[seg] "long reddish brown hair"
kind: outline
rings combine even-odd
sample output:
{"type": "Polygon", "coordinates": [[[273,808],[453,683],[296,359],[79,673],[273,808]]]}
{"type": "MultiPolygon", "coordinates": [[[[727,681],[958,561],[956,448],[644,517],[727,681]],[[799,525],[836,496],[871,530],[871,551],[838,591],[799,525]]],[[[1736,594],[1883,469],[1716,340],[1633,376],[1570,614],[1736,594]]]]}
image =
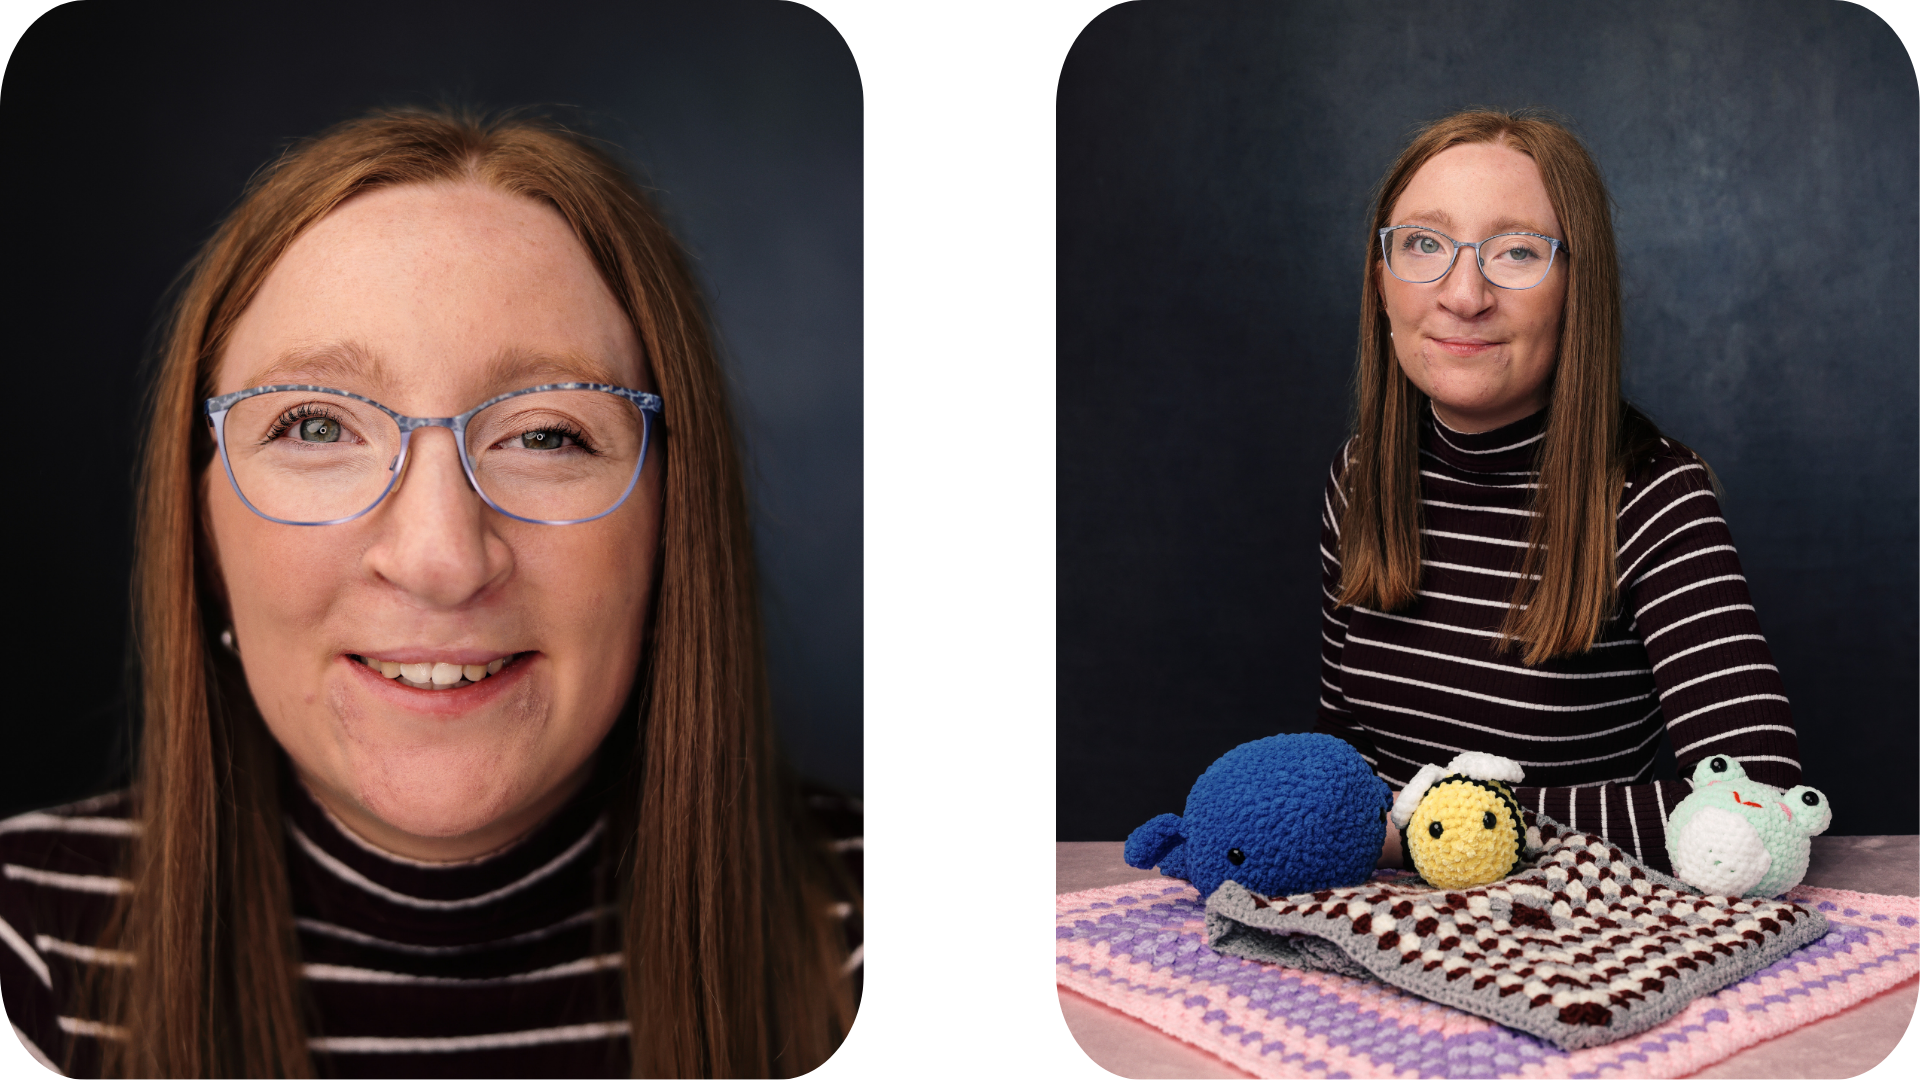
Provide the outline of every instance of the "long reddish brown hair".
{"type": "Polygon", "coordinates": [[[1533,496],[1530,540],[1504,625],[1504,643],[1518,642],[1525,664],[1587,650],[1616,609],[1615,518],[1628,465],[1660,441],[1658,429],[1621,397],[1621,307],[1618,265],[1608,195],[1597,164],[1568,127],[1543,113],[1476,110],[1453,114],[1421,128],[1394,162],[1374,193],[1365,262],[1355,392],[1354,436],[1342,481],[1347,500],[1340,521],[1341,603],[1392,611],[1414,602],[1421,577],[1418,441],[1428,399],[1403,373],[1392,347],[1387,313],[1379,291],[1380,249],[1375,237],[1418,169],[1448,147],[1469,143],[1502,143],[1534,159],[1562,228],[1568,284],[1545,429],[1535,457],[1541,478],[1533,496]]]}
{"type": "Polygon", "coordinates": [[[626,972],[625,995],[635,1076],[799,1075],[825,1061],[851,1024],[854,1004],[839,924],[828,915],[834,869],[810,840],[773,745],[741,466],[723,384],[699,298],[675,243],[616,159],[587,140],[543,120],[392,110],[347,123],[293,147],[259,175],[183,276],[150,394],[138,509],[135,597],[144,727],[134,787],[144,834],[133,850],[132,888],[104,942],[135,957],[98,990],[104,1017],[127,1037],[105,1042],[110,1075],[311,1075],[279,808],[275,748],[232,661],[213,645],[225,611],[200,535],[199,485],[214,452],[201,415],[227,335],[273,265],[301,233],[353,194],[381,186],[466,180],[549,204],[569,222],[634,325],[664,401],[665,464],[657,599],[635,702],[607,747],[632,747],[613,798],[626,972]]]}

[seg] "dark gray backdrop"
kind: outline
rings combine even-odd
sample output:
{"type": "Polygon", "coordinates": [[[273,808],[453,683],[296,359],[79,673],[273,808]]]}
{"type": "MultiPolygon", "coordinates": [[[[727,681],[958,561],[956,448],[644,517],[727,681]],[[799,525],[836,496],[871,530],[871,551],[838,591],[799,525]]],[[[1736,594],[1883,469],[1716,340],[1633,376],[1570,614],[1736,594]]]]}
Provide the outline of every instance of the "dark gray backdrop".
{"type": "Polygon", "coordinates": [[[1,727],[0,814],[75,798],[108,781],[114,737],[127,716],[123,666],[138,365],[167,285],[237,197],[249,175],[289,141],[383,104],[569,105],[555,114],[623,147],[692,257],[712,304],[750,454],[776,711],[784,741],[803,773],[855,793],[861,791],[862,99],[856,64],[834,28],[806,7],[767,0],[685,3],[484,2],[152,3],[88,0],[49,11],[21,39],[0,90],[0,134],[5,141],[7,360],[14,452],[7,457],[14,654],[59,658],[34,678],[16,677],[1,727]]]}
{"type": "Polygon", "coordinates": [[[1916,833],[1916,394],[1917,108],[1914,70],[1896,34],[1865,8],[1826,0],[1653,0],[1573,5],[1514,0],[1195,3],[1143,0],[1107,10],[1081,34],[1064,66],[1058,93],[1058,840],[1117,839],[1156,813],[1180,811],[1189,785],[1217,755],[1245,740],[1311,727],[1318,689],[1318,504],[1331,456],[1347,431],[1368,193],[1416,124],[1474,104],[1552,107],[1570,118],[1598,158],[1614,197],[1625,290],[1625,390],[1670,433],[1701,451],[1725,482],[1724,507],[1796,716],[1807,780],[1834,796],[1836,834],[1916,833]]]}

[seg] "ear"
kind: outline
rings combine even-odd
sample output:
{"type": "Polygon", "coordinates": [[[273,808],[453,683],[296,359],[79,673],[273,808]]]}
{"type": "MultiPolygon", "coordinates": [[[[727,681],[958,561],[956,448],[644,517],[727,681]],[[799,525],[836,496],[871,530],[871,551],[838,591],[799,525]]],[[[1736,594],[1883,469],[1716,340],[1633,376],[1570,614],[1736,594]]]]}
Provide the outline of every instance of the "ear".
{"type": "Polygon", "coordinates": [[[1814,788],[1803,785],[1790,789],[1782,795],[1782,800],[1791,814],[1793,828],[1809,836],[1817,835],[1824,832],[1831,823],[1832,813],[1830,804],[1823,793],[1814,788]]]}
{"type": "Polygon", "coordinates": [[[1129,836],[1125,844],[1124,857],[1127,865],[1140,869],[1151,869],[1165,861],[1185,840],[1182,830],[1183,821],[1179,815],[1164,813],[1136,828],[1129,836]]]}

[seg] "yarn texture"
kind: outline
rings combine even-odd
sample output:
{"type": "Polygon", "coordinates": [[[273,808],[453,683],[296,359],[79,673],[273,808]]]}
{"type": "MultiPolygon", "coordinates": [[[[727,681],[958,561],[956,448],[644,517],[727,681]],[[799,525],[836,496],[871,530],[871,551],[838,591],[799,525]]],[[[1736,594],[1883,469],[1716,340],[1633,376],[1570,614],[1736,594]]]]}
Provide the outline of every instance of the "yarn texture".
{"type": "Polygon", "coordinates": [[[1128,865],[1187,880],[1205,896],[1230,879],[1261,893],[1289,893],[1358,884],[1371,876],[1384,840],[1390,791],[1349,744],[1328,734],[1279,734],[1235,747],[1210,765],[1191,788],[1183,815],[1161,814],[1133,830],[1123,852],[1128,865]]]}
{"type": "Polygon", "coordinates": [[[1229,882],[1206,902],[1207,942],[1215,952],[1297,968],[1372,978],[1538,1037],[1566,1049],[1599,1046],[1649,1029],[1700,997],[1754,973],[1829,932],[1822,914],[1790,902],[1695,896],[1681,882],[1647,868],[1598,836],[1568,829],[1543,816],[1527,815],[1532,868],[1495,884],[1453,891],[1388,882],[1269,898],[1229,882]]]}
{"type": "Polygon", "coordinates": [[[1496,781],[1481,782],[1455,775],[1432,786],[1416,808],[1407,828],[1406,847],[1419,874],[1435,887],[1454,889],[1486,884],[1506,877],[1521,859],[1522,835],[1519,812],[1508,788],[1496,781]]]}
{"type": "Polygon", "coordinates": [[[1831,822],[1831,807],[1823,793],[1804,784],[1784,792],[1748,777],[1737,758],[1717,754],[1698,763],[1691,778],[1694,790],[1675,807],[1667,821],[1667,847],[1676,877],[1706,893],[1730,896],[1771,897],[1784,893],[1802,880],[1808,865],[1812,836],[1824,832],[1831,822]]]}

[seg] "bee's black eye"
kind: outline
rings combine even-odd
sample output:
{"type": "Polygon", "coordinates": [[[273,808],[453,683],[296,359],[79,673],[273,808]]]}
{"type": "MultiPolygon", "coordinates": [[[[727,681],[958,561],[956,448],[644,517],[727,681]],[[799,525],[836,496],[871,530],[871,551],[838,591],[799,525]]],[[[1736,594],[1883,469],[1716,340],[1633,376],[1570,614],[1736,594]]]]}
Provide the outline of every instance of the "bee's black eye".
{"type": "Polygon", "coordinates": [[[1726,759],[1720,757],[1716,757],[1709,762],[1710,770],[1717,773],[1723,773],[1727,771],[1728,765],[1726,759]]]}
{"type": "Polygon", "coordinates": [[[1483,814],[1483,828],[1490,830],[1496,828],[1497,823],[1495,815],[1492,811],[1488,811],[1483,814]]]}
{"type": "Polygon", "coordinates": [[[1237,866],[1242,864],[1245,859],[1245,854],[1241,849],[1233,848],[1228,851],[1227,855],[1231,863],[1237,866]]]}
{"type": "Polygon", "coordinates": [[[1815,792],[1809,791],[1802,794],[1802,802],[1809,807],[1818,805],[1820,800],[1818,795],[1815,792]]]}
{"type": "Polygon", "coordinates": [[[1440,838],[1444,831],[1442,823],[1436,820],[1430,823],[1428,830],[1430,836],[1436,839],[1440,838]]]}

